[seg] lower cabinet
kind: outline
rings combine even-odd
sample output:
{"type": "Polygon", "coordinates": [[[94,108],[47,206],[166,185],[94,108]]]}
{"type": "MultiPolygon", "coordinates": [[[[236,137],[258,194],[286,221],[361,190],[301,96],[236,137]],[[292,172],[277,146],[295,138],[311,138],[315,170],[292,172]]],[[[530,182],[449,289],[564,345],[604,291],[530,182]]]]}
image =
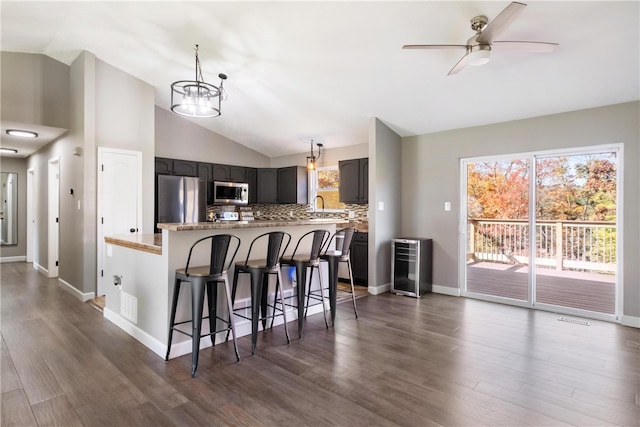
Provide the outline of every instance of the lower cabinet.
{"type": "Polygon", "coordinates": [[[350,256],[355,284],[366,285],[368,284],[368,232],[358,232],[355,236],[352,242],[350,252],[350,256]]]}

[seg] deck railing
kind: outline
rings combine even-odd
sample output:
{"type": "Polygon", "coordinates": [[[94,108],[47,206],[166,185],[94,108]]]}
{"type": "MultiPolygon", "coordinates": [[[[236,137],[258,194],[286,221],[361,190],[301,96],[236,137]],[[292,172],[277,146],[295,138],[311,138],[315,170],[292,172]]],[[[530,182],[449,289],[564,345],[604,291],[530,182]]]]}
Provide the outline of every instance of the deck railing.
{"type": "Polygon", "coordinates": [[[608,272],[615,272],[616,260],[616,223],[600,221],[556,221],[542,220],[536,222],[535,245],[531,245],[528,220],[468,219],[468,257],[475,261],[488,261],[510,263],[528,264],[531,251],[535,249],[535,264],[540,266],[581,271],[608,272]]]}

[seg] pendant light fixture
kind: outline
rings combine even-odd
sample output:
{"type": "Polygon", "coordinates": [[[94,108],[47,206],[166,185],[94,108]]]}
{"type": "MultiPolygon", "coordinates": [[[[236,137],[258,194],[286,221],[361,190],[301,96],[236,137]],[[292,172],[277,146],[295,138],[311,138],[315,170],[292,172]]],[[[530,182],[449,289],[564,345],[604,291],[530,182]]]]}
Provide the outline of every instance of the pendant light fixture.
{"type": "Polygon", "coordinates": [[[323,146],[323,144],[319,143],[316,144],[318,148],[318,153],[317,157],[315,156],[314,151],[313,144],[313,140],[311,140],[310,155],[311,156],[307,156],[307,168],[309,171],[316,170],[317,168],[317,163],[321,155],[321,149],[323,146]]]}
{"type": "Polygon", "coordinates": [[[171,86],[171,110],[175,113],[189,117],[201,118],[215,117],[221,115],[221,102],[223,98],[226,99],[226,93],[223,88],[223,83],[228,77],[224,74],[220,73],[218,76],[221,80],[218,87],[204,81],[198,54],[199,47],[196,43],[195,48],[195,80],[182,80],[174,82],[171,86]]]}

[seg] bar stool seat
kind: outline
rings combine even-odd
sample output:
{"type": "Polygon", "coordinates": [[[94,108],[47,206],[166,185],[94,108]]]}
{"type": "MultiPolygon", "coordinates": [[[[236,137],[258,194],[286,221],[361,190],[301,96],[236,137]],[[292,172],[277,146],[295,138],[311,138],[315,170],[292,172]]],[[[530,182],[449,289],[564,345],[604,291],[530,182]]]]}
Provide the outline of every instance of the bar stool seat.
{"type": "MultiPolygon", "coordinates": [[[[282,290],[279,285],[282,281],[280,265],[280,259],[287,248],[291,239],[291,234],[280,231],[273,231],[256,237],[251,243],[245,261],[235,262],[235,272],[231,295],[231,304],[234,305],[237,291],[238,278],[242,274],[250,274],[251,296],[251,316],[246,316],[241,313],[247,308],[234,309],[233,313],[238,316],[251,321],[252,325],[252,355],[255,355],[257,341],[258,323],[261,321],[265,330],[267,318],[279,315],[283,315],[285,333],[288,345],[290,343],[286,315],[286,309],[282,290]],[[269,317],[267,296],[268,290],[268,279],[270,275],[276,275],[276,294],[273,298],[278,299],[278,290],[281,305],[279,311],[274,301],[271,314],[269,317]],[[266,257],[262,259],[250,259],[255,255],[254,247],[264,246],[265,241],[267,241],[267,250],[266,257]]],[[[229,332],[226,333],[228,340],[229,332]]]]}
{"type": "Polygon", "coordinates": [[[233,333],[234,348],[237,362],[240,358],[236,338],[235,324],[232,314],[232,304],[227,271],[233,262],[239,248],[240,240],[237,236],[225,234],[205,237],[198,240],[191,246],[185,268],[175,269],[175,284],[173,293],[167,349],[165,360],[169,361],[173,332],[179,332],[192,338],[192,362],[191,377],[195,377],[198,362],[200,341],[202,337],[210,336],[214,347],[216,333],[227,331],[233,333]],[[191,286],[191,319],[179,322],[175,321],[177,305],[182,282],[189,282],[191,286]],[[192,267],[190,263],[194,248],[210,240],[209,265],[192,267]],[[217,313],[217,286],[213,286],[220,283],[224,284],[227,303],[228,317],[223,319],[217,313]],[[205,290],[206,290],[209,314],[204,319],[209,319],[209,333],[201,334],[205,290]],[[181,330],[178,326],[187,323],[192,323],[191,333],[181,330]],[[230,246],[235,246],[233,253],[227,265],[226,261],[230,246]],[[217,321],[221,321],[226,327],[216,330],[217,321]]]}

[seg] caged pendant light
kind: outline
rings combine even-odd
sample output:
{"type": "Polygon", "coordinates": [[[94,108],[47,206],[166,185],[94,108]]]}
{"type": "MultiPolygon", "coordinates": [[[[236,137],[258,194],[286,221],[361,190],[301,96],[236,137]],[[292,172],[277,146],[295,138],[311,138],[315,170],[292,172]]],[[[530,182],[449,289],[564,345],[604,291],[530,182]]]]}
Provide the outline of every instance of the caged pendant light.
{"type": "Polygon", "coordinates": [[[311,156],[307,156],[307,168],[310,172],[317,169],[317,163],[321,155],[321,149],[323,146],[323,144],[319,143],[316,144],[318,148],[318,153],[317,157],[315,156],[313,146],[313,140],[311,140],[310,155],[311,156]]]}
{"type": "Polygon", "coordinates": [[[198,53],[199,46],[195,44],[195,80],[182,80],[174,82],[171,86],[171,110],[175,113],[189,117],[201,118],[215,117],[221,115],[221,101],[227,97],[223,87],[223,83],[227,76],[221,73],[217,76],[221,79],[219,87],[205,82],[203,78],[198,53]]]}

